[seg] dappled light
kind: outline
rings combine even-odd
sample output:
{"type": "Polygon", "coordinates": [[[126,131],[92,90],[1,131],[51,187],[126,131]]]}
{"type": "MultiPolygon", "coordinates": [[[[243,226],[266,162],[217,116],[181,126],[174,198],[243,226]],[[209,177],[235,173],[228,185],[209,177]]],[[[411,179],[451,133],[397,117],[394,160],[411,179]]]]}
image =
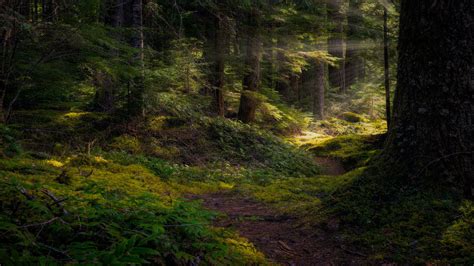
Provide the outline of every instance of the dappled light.
{"type": "Polygon", "coordinates": [[[290,1],[248,0],[61,0],[0,0],[0,265],[386,265],[474,265],[474,144],[473,111],[474,5],[472,0],[445,1],[383,0],[294,0],[290,1]]]}

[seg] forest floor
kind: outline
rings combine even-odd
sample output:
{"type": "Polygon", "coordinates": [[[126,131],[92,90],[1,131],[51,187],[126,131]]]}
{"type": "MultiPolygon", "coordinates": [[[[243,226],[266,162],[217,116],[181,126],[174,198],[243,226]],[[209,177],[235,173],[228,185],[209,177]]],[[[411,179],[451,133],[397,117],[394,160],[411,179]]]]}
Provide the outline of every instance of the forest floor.
{"type": "MultiPolygon", "coordinates": [[[[205,208],[225,214],[215,221],[215,226],[235,229],[239,234],[247,239],[272,262],[282,265],[336,265],[341,263],[353,265],[360,265],[366,256],[353,248],[345,247],[338,234],[339,224],[337,220],[331,221],[324,226],[315,227],[315,226],[308,227],[297,218],[279,212],[270,206],[257,201],[245,195],[231,190],[231,191],[189,196],[191,200],[202,200],[205,208]]],[[[315,161],[321,166],[325,175],[334,176],[340,175],[346,172],[339,160],[327,157],[315,157],[315,161]]]]}

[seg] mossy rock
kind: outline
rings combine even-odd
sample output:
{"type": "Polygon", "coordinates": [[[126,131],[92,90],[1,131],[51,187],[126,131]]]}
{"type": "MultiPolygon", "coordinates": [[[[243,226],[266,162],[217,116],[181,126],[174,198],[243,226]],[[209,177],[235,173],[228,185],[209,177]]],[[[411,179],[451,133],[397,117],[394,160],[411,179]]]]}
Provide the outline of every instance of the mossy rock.
{"type": "Polygon", "coordinates": [[[345,112],[340,115],[340,119],[344,120],[345,121],[353,123],[365,122],[368,120],[361,115],[351,112],[345,112]]]}

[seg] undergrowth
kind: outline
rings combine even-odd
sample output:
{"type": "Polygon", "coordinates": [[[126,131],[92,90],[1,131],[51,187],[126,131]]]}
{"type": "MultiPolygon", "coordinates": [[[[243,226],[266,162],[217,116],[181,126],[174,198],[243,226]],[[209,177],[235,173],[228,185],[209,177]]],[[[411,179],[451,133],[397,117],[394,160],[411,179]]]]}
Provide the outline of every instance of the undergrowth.
{"type": "Polygon", "coordinates": [[[47,264],[58,263],[91,264],[187,264],[191,263],[222,264],[233,264],[237,261],[247,263],[265,263],[263,256],[250,244],[230,231],[211,227],[210,223],[215,214],[203,210],[196,203],[180,200],[180,186],[167,183],[147,169],[137,164],[122,165],[98,156],[81,156],[64,159],[54,158],[43,160],[21,157],[1,161],[0,174],[2,185],[0,189],[1,204],[0,225],[2,240],[0,246],[0,261],[6,265],[22,263],[47,264]]]}

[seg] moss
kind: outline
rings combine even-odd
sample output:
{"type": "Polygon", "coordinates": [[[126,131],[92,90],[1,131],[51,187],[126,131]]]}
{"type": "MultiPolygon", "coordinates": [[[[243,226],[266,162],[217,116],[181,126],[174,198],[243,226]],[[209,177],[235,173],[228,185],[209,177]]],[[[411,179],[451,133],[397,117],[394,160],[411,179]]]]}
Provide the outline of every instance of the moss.
{"type": "Polygon", "coordinates": [[[111,148],[121,151],[125,151],[131,153],[139,153],[141,150],[141,146],[140,141],[136,137],[128,135],[123,135],[117,137],[113,139],[112,143],[110,145],[111,148]]]}
{"type": "Polygon", "coordinates": [[[322,198],[323,209],[326,217],[338,217],[344,226],[345,236],[373,259],[377,258],[382,261],[391,261],[401,264],[409,263],[470,264],[474,261],[473,253],[474,243],[472,236],[474,206],[470,202],[460,199],[455,192],[443,186],[434,187],[423,185],[412,184],[408,186],[396,178],[392,178],[390,174],[380,174],[380,169],[374,168],[369,169],[356,175],[351,182],[339,187],[330,197],[322,198]]]}
{"type": "MultiPolygon", "coordinates": [[[[153,261],[159,264],[169,263],[182,265],[193,263],[197,253],[201,257],[200,263],[218,265],[234,265],[242,263],[248,265],[263,265],[267,263],[263,255],[247,240],[226,229],[220,229],[209,226],[214,214],[201,209],[198,204],[179,200],[180,195],[189,191],[179,189],[186,187],[174,182],[165,182],[146,167],[135,163],[123,165],[96,155],[71,158],[55,158],[46,161],[20,157],[9,160],[0,159],[0,180],[3,184],[0,188],[0,228],[2,232],[2,240],[0,244],[0,261],[10,264],[26,261],[33,264],[45,263],[50,264],[64,263],[79,264],[126,264],[132,260],[138,264],[153,261]],[[66,185],[55,181],[59,173],[58,167],[69,168],[68,174],[72,180],[66,185]],[[44,197],[44,190],[62,200],[61,205],[51,203],[49,197],[44,197]],[[51,253],[51,248],[60,249],[61,253],[51,253]],[[33,226],[48,221],[42,226],[33,226]],[[68,214],[64,215],[63,207],[68,214]]],[[[200,185],[193,186],[189,182],[187,188],[197,189],[200,185]]],[[[221,188],[227,187],[222,183],[221,188]]]]}
{"type": "Polygon", "coordinates": [[[318,156],[330,157],[340,159],[346,169],[352,169],[366,165],[372,157],[373,158],[378,154],[382,146],[384,135],[349,135],[347,136],[342,136],[329,139],[315,145],[311,144],[306,144],[306,148],[314,154],[318,156]]]}
{"type": "Polygon", "coordinates": [[[365,118],[361,115],[351,112],[345,112],[340,115],[340,117],[341,119],[352,123],[367,122],[367,119],[365,118]]]}

